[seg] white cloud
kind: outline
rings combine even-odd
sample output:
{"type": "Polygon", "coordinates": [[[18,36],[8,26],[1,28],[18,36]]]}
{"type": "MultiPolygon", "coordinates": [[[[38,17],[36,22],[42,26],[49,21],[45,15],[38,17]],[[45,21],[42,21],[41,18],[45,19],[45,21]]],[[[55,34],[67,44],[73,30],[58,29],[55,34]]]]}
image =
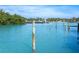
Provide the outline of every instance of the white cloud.
{"type": "Polygon", "coordinates": [[[71,7],[73,6],[37,6],[39,5],[34,6],[30,5],[32,6],[27,5],[29,6],[0,6],[0,10],[1,8],[4,9],[6,11],[11,13],[14,14],[14,13],[19,14],[26,17],[46,17],[44,18],[51,17],[73,17],[74,15],[78,16],[79,14],[78,9],[79,11],[79,8],[75,8],[75,9],[71,7]]]}

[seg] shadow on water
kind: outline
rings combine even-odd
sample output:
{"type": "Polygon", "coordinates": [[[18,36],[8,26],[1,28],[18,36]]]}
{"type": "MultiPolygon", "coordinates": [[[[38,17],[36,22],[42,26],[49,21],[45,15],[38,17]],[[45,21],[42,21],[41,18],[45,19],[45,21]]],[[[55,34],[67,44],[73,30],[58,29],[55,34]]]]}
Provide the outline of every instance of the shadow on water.
{"type": "Polygon", "coordinates": [[[71,32],[75,35],[73,36],[72,37],[72,38],[74,42],[72,42],[72,46],[73,44],[72,48],[74,51],[78,53],[79,51],[79,34],[78,27],[75,28],[78,30],[71,30],[71,32]]]}
{"type": "Polygon", "coordinates": [[[78,22],[77,33],[77,43],[79,46],[79,24],[78,22]]]}
{"type": "Polygon", "coordinates": [[[79,46],[79,32],[77,32],[77,43],[79,46]]]}
{"type": "Polygon", "coordinates": [[[76,41],[76,48],[75,48],[78,53],[79,51],[79,32],[77,30],[76,41]]]}

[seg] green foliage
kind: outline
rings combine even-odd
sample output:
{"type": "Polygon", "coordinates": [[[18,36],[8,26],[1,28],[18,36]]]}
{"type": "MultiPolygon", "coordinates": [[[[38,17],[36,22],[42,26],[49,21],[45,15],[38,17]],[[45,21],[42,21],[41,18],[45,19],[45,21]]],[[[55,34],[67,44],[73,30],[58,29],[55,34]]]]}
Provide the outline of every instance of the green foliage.
{"type": "Polygon", "coordinates": [[[6,12],[5,11],[1,9],[0,12],[0,24],[4,24],[2,25],[9,24],[21,24],[30,23],[31,21],[31,24],[34,19],[36,22],[45,22],[47,19],[47,22],[55,22],[59,21],[66,22],[79,22],[79,18],[74,17],[69,19],[70,18],[46,18],[48,19],[42,18],[26,18],[16,14],[11,15],[10,13],[6,12]]]}
{"type": "Polygon", "coordinates": [[[79,22],[79,18],[74,17],[72,18],[48,18],[47,21],[50,22],[62,21],[63,22],[79,22]]]}
{"type": "Polygon", "coordinates": [[[9,24],[24,24],[25,23],[25,19],[27,19],[21,16],[16,14],[12,15],[7,12],[6,12],[1,9],[0,12],[0,24],[4,24],[2,25],[9,24]]]}

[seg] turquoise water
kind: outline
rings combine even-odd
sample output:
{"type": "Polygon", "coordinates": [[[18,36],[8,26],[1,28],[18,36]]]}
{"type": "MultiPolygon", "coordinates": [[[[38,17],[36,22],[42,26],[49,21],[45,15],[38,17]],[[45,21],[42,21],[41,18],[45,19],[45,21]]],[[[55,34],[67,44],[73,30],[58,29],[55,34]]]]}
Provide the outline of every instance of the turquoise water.
{"type": "MultiPolygon", "coordinates": [[[[36,29],[36,35],[35,33],[36,39],[36,52],[41,53],[47,53],[51,52],[49,53],[58,52],[62,53],[67,52],[72,53],[79,52],[79,35],[77,31],[77,27],[71,27],[69,32],[67,28],[67,27],[68,26],[64,26],[64,23],[60,22],[56,23],[51,23],[37,24],[35,25],[36,29]]],[[[16,53],[24,53],[28,52],[31,53],[32,51],[32,24],[27,24],[23,25],[0,25],[0,52],[4,52],[11,53],[9,52],[16,53]]],[[[75,24],[73,23],[69,24],[72,25],[77,25],[75,22],[75,24]]],[[[67,23],[66,22],[65,25],[67,25],[67,23]]]]}

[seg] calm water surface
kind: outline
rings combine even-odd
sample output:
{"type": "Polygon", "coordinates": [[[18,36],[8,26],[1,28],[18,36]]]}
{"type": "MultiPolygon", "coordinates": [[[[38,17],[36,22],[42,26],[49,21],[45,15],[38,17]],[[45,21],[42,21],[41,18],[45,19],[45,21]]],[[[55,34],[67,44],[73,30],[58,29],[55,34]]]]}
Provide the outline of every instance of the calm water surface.
{"type": "MultiPolygon", "coordinates": [[[[77,27],[71,27],[69,32],[67,28],[67,27],[68,26],[64,26],[64,23],[60,22],[56,23],[50,23],[38,24],[34,25],[36,26],[36,52],[42,53],[42,52],[46,53],[47,52],[51,52],[49,53],[54,52],[72,52],[70,53],[74,52],[72,53],[76,52],[79,52],[79,35],[77,31],[77,27]]],[[[24,25],[0,25],[0,52],[14,52],[12,53],[16,52],[17,54],[17,52],[21,53],[22,51],[23,53],[30,52],[28,53],[32,52],[32,24],[26,24],[24,25]]],[[[75,22],[75,24],[73,23],[69,25],[77,25],[75,22]]],[[[67,25],[67,23],[66,22],[65,25],[67,25]]]]}

